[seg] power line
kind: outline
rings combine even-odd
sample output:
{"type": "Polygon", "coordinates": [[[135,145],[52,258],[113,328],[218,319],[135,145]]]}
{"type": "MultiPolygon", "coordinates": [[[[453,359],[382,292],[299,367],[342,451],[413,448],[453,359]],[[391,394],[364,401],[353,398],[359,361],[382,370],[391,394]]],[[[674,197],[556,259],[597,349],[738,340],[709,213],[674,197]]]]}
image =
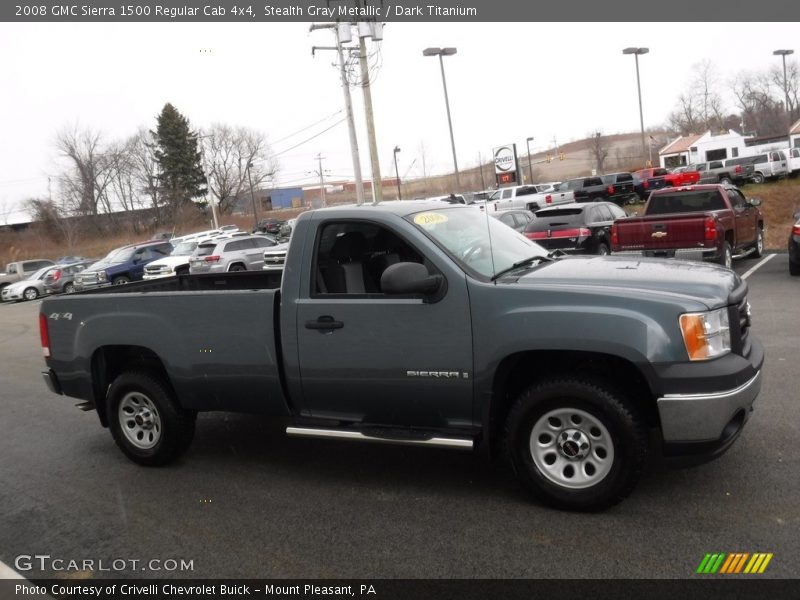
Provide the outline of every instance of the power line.
{"type": "Polygon", "coordinates": [[[305,127],[279,139],[271,142],[273,144],[277,144],[288,139],[313,127],[343,112],[343,109],[341,109],[305,127]]]}
{"type": "Polygon", "coordinates": [[[327,128],[321,131],[313,136],[302,141],[286,149],[276,153],[272,156],[279,156],[288,152],[318,137],[345,121],[347,119],[343,118],[327,128]]]}

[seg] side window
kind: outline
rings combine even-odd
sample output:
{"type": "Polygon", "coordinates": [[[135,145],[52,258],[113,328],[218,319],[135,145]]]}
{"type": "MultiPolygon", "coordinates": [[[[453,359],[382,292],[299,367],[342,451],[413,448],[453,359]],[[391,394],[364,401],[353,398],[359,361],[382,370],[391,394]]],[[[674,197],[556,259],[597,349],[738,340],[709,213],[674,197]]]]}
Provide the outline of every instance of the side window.
{"type": "Polygon", "coordinates": [[[509,188],[504,190],[502,195],[502,199],[507,199],[511,198],[514,190],[509,188]]]}
{"type": "Polygon", "coordinates": [[[612,205],[608,207],[611,213],[614,220],[628,216],[623,209],[615,205],[612,205]]]}
{"type": "Polygon", "coordinates": [[[390,230],[374,223],[346,221],[348,222],[331,222],[320,227],[315,247],[314,276],[311,283],[312,295],[341,294],[380,294],[380,280],[384,271],[392,265],[401,262],[415,262],[427,265],[430,272],[434,270],[412,246],[390,230]]]}
{"type": "Polygon", "coordinates": [[[252,238],[255,243],[256,247],[260,248],[264,248],[269,247],[275,245],[272,241],[264,237],[252,238]]]}
{"type": "Polygon", "coordinates": [[[37,262],[33,261],[30,261],[22,263],[22,268],[23,272],[31,272],[35,271],[39,269],[38,264],[37,262]]]}
{"type": "Polygon", "coordinates": [[[514,214],[504,214],[499,217],[499,220],[503,223],[511,227],[515,226],[514,214]]]}
{"type": "Polygon", "coordinates": [[[733,148],[731,148],[731,157],[735,158],[739,156],[739,149],[735,147],[733,148]]]}
{"type": "Polygon", "coordinates": [[[516,214],[515,217],[517,224],[517,226],[522,227],[526,226],[532,218],[532,216],[528,214],[516,214]]]}
{"type": "Polygon", "coordinates": [[[773,161],[779,161],[780,159],[780,157],[778,153],[776,152],[772,152],[770,156],[770,159],[773,161]]]}
{"type": "Polygon", "coordinates": [[[713,169],[722,168],[723,166],[722,162],[720,161],[715,161],[717,162],[713,162],[709,165],[709,169],[713,169]]]}
{"type": "Polygon", "coordinates": [[[614,220],[609,209],[606,205],[599,205],[595,207],[595,222],[610,222],[614,220]]]}
{"type": "Polygon", "coordinates": [[[746,201],[742,195],[738,191],[734,190],[729,190],[728,192],[733,208],[737,210],[741,210],[745,208],[746,201]]]}
{"type": "Polygon", "coordinates": [[[241,251],[251,247],[247,244],[248,240],[236,240],[238,241],[229,242],[225,247],[223,252],[230,252],[241,251]]]}

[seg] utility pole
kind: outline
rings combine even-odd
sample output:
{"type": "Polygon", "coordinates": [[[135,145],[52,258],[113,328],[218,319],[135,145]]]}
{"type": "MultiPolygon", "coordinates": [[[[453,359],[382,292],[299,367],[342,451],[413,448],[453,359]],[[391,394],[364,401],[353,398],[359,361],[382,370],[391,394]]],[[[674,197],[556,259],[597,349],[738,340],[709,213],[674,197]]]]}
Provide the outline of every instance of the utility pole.
{"type": "Polygon", "coordinates": [[[789,102],[787,76],[786,56],[794,53],[794,50],[788,49],[780,49],[774,51],[773,54],[781,56],[783,63],[783,77],[785,100],[784,108],[786,112],[788,124],[787,125],[787,130],[789,142],[789,147],[791,147],[791,133],[792,119],[789,107],[789,102]]]}
{"type": "MultiPolygon", "coordinates": [[[[207,182],[207,191],[212,211],[212,221],[214,230],[219,228],[219,221],[217,211],[216,203],[214,199],[214,195],[211,189],[210,181],[208,176],[206,176],[207,182]]],[[[205,144],[201,141],[204,139],[213,137],[211,134],[198,136],[197,140],[200,144],[201,158],[203,165],[204,174],[208,173],[208,168],[205,156],[205,144]]]]}
{"type": "Polygon", "coordinates": [[[346,67],[343,54],[342,42],[351,40],[341,40],[340,31],[335,24],[331,25],[319,25],[313,24],[309,27],[311,32],[317,29],[334,29],[334,33],[336,40],[336,47],[320,47],[316,46],[312,47],[312,57],[316,50],[336,50],[338,57],[340,75],[344,98],[353,167],[356,189],[357,204],[361,206],[364,202],[364,190],[360,162],[360,158],[355,128],[352,104],[346,67]]]}
{"type": "Polygon", "coordinates": [[[482,186],[482,190],[485,190],[486,188],[484,177],[483,167],[483,163],[480,151],[478,154],[478,162],[481,179],[482,186]]]}
{"type": "Polygon", "coordinates": [[[320,185],[320,195],[322,206],[325,207],[326,205],[326,195],[324,181],[324,172],[322,168],[322,158],[321,153],[318,153],[317,157],[318,163],[318,170],[320,185]]]}
{"type": "Polygon", "coordinates": [[[246,168],[250,190],[251,198],[254,214],[254,230],[258,225],[258,219],[257,208],[255,199],[253,186],[251,176],[251,170],[252,162],[248,161],[246,168]]]}
{"type": "Polygon", "coordinates": [[[527,153],[529,170],[529,176],[530,180],[529,183],[532,184],[533,182],[532,165],[531,160],[530,141],[532,141],[535,139],[532,137],[528,137],[526,140],[527,153]]]}
{"type": "Polygon", "coordinates": [[[373,197],[373,204],[376,204],[382,200],[382,181],[378,156],[372,103],[367,56],[366,41],[365,36],[359,35],[359,59],[361,71],[361,83],[363,94],[371,162],[373,197]]]}
{"type": "Polygon", "coordinates": [[[402,201],[401,190],[401,186],[399,173],[397,159],[397,153],[401,151],[398,145],[394,147],[393,154],[396,173],[397,185],[397,199],[402,201]]]}

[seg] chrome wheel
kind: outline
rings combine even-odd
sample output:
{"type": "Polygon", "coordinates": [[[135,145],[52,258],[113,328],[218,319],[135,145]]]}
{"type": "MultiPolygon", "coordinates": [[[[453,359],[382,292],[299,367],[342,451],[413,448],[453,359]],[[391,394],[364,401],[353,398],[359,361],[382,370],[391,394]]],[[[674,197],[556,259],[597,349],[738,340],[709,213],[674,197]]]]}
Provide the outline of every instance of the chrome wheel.
{"type": "Polygon", "coordinates": [[[606,427],[598,418],[583,410],[571,408],[561,408],[546,413],[536,422],[531,431],[529,446],[534,464],[545,477],[554,483],[563,487],[573,489],[582,489],[596,485],[608,475],[614,461],[614,447],[612,439],[606,427]]]}
{"type": "Polygon", "coordinates": [[[757,237],[756,248],[756,252],[759,257],[763,253],[764,245],[764,236],[762,228],[758,228],[757,237]]]}
{"type": "Polygon", "coordinates": [[[149,398],[140,392],[128,392],[119,403],[118,416],[120,427],[127,440],[137,448],[145,450],[153,448],[160,440],[162,433],[162,424],[160,415],[156,406],[149,398]]]}
{"type": "Polygon", "coordinates": [[[37,290],[36,289],[31,287],[26,289],[25,290],[23,294],[24,298],[27,300],[35,300],[38,296],[39,295],[37,290]]]}

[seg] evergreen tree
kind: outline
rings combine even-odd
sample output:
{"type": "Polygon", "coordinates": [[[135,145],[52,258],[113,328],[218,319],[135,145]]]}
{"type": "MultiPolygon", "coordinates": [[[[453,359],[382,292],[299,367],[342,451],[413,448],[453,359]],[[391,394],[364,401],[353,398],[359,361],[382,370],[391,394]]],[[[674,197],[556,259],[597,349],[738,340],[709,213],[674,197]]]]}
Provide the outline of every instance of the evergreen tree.
{"type": "Polygon", "coordinates": [[[167,102],[157,118],[157,128],[155,132],[151,132],[156,142],[155,157],[159,165],[159,179],[161,191],[166,201],[174,209],[206,194],[206,180],[201,163],[201,155],[198,149],[198,137],[196,132],[191,131],[188,120],[171,104],[167,102]]]}

